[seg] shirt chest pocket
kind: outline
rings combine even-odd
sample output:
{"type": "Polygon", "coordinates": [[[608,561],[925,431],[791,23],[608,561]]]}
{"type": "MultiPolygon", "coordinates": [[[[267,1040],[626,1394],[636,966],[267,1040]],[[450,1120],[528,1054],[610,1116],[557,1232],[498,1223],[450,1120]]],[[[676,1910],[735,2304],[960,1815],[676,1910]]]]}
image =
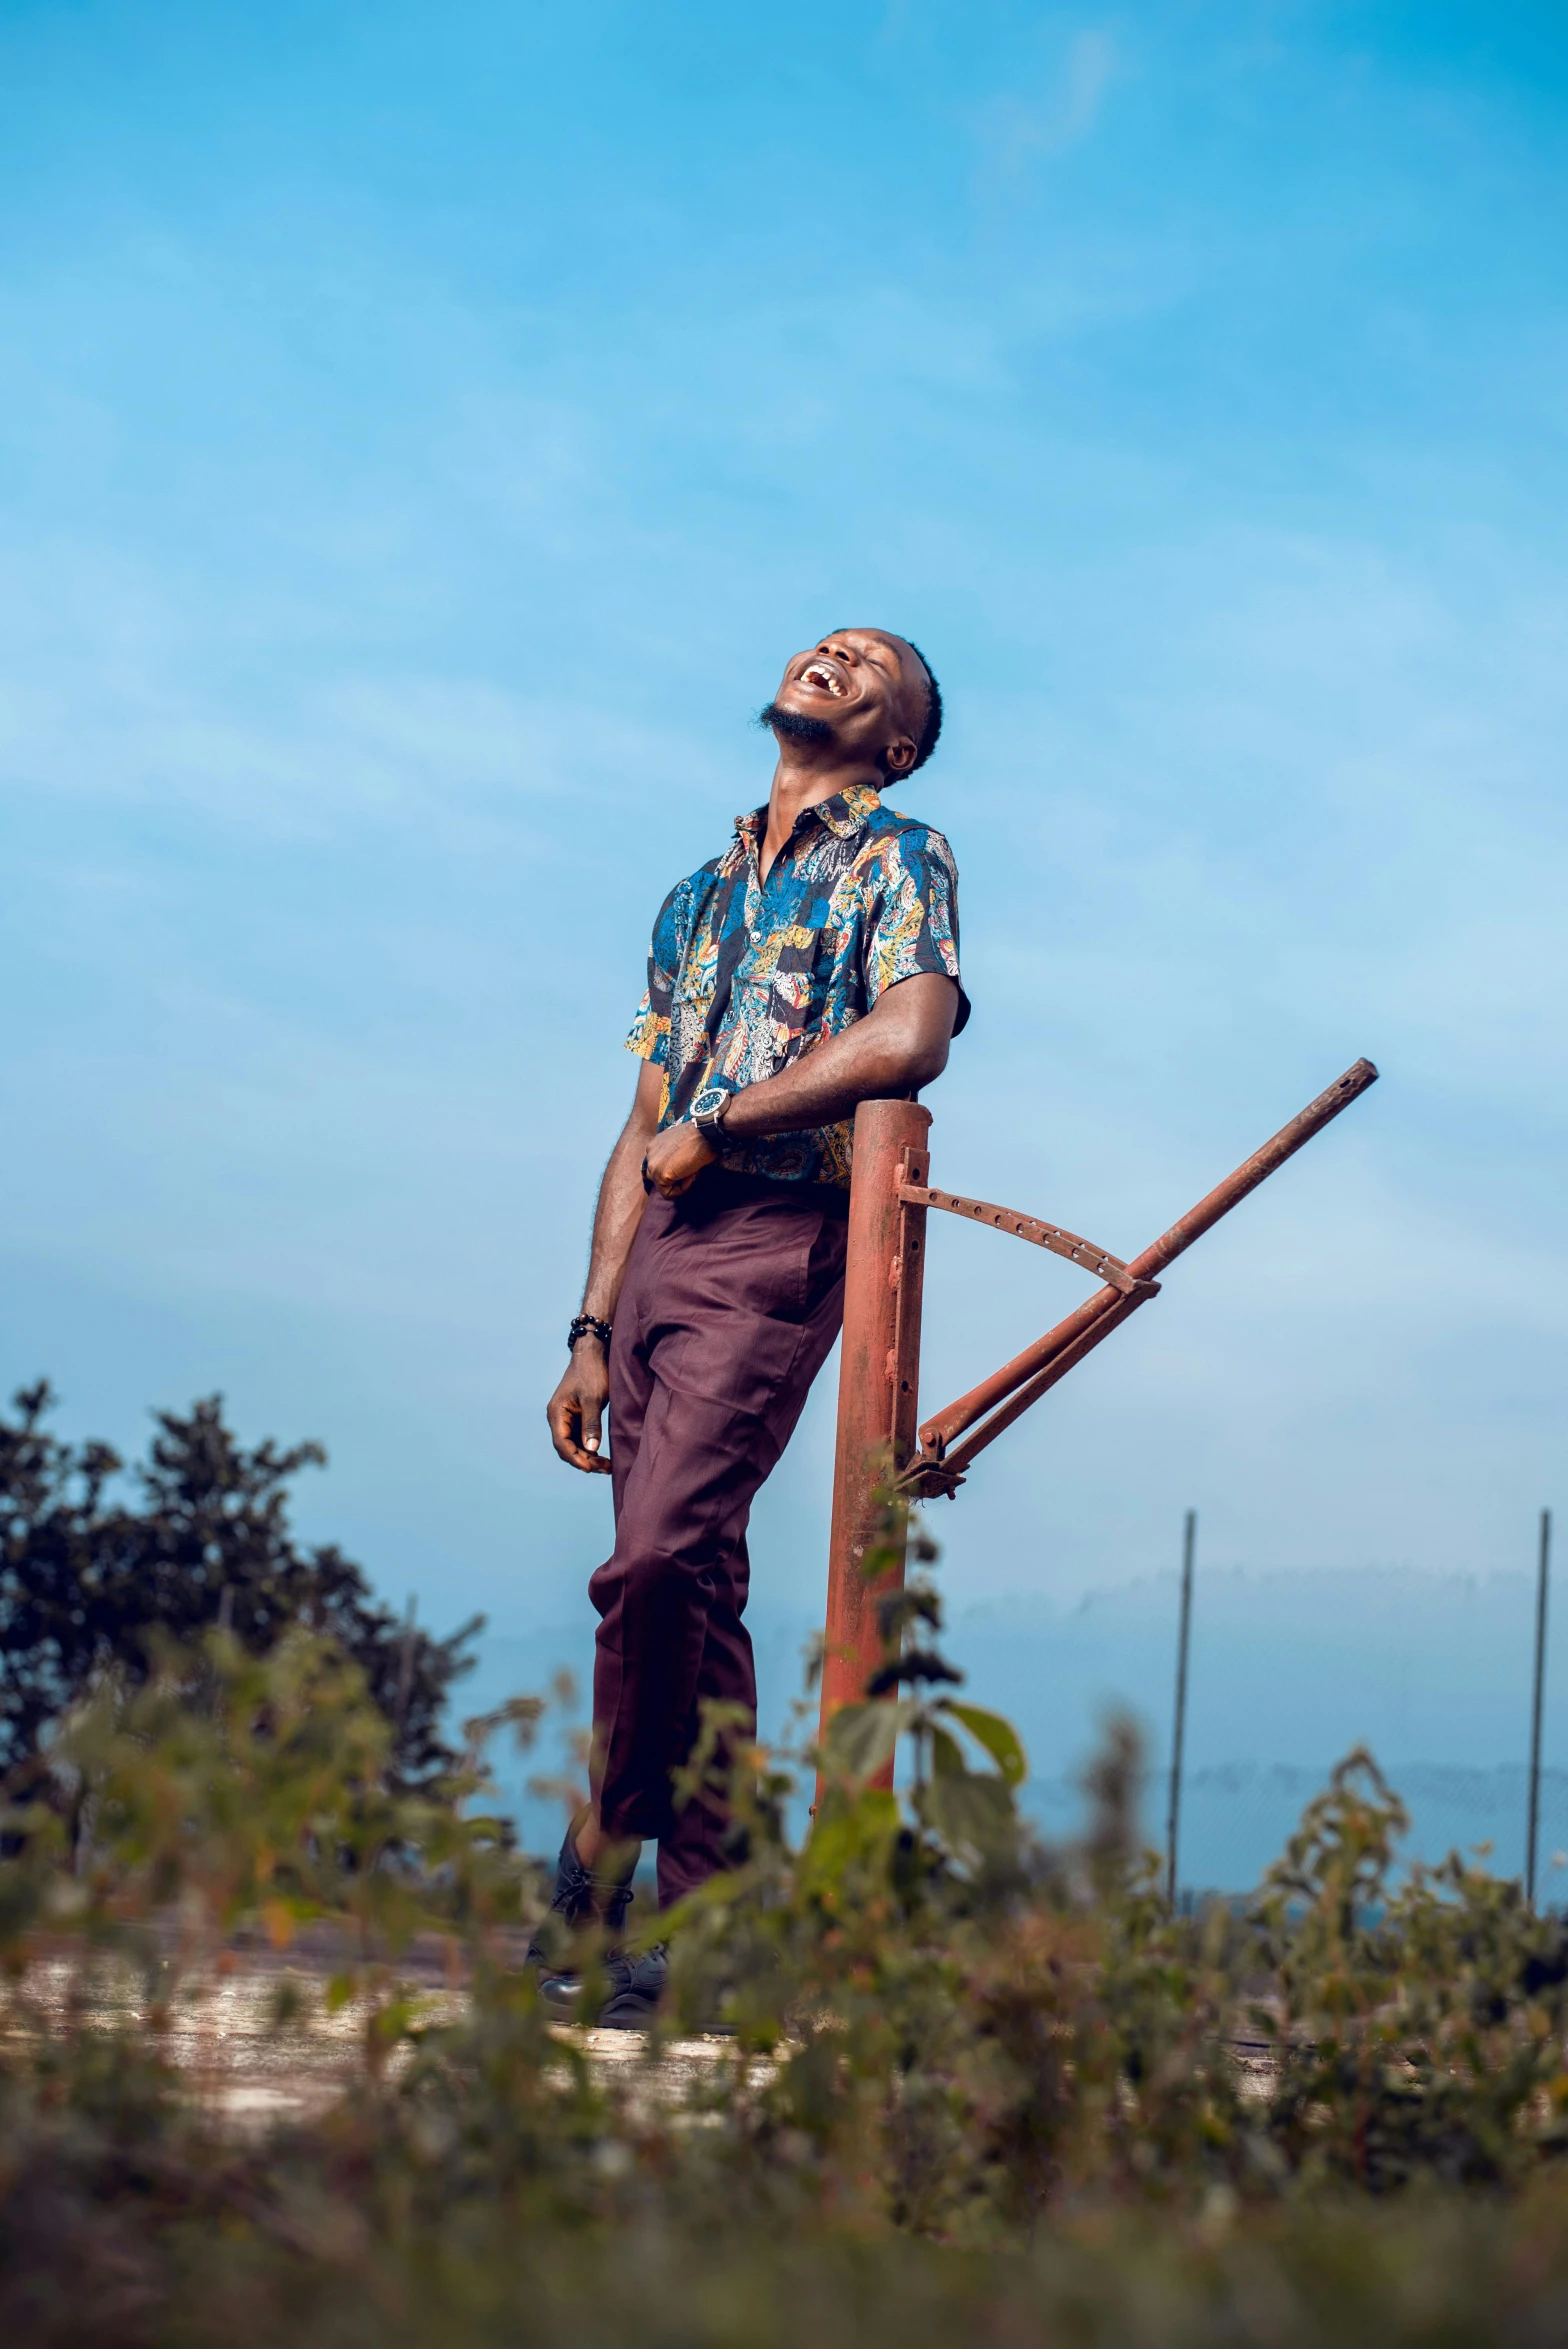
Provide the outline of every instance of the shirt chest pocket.
{"type": "Polygon", "coordinates": [[[758,1007],[769,1036],[775,1070],[786,1066],[833,1027],[829,1015],[830,978],[836,964],[839,941],[837,933],[827,929],[813,933],[809,944],[788,947],[780,956],[761,991],[764,999],[758,1007]]]}
{"type": "Polygon", "coordinates": [[[713,1004],[718,976],[718,941],[710,935],[695,941],[682,960],[672,992],[672,1009],[677,1027],[686,1035],[700,1033],[713,1004]]]}

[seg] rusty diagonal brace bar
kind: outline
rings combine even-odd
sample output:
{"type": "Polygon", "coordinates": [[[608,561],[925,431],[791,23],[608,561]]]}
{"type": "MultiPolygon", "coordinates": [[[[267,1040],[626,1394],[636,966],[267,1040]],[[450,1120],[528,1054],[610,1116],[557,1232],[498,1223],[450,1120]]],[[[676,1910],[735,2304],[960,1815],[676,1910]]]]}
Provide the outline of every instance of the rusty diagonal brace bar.
{"type": "Polygon", "coordinates": [[[1063,1229],[1010,1209],[901,1181],[897,1195],[906,1204],[947,1210],[974,1220],[982,1221],[1073,1261],[1126,1294],[1139,1285],[1120,1259],[1063,1229]]]}
{"type": "Polygon", "coordinates": [[[974,1458],[1158,1290],[1155,1277],[1375,1081],[1377,1067],[1363,1058],[1128,1265],[1057,1227],[1015,1212],[904,1181],[896,1195],[907,1205],[944,1209],[1017,1235],[1098,1273],[1107,1285],[1011,1362],[919,1427],[920,1453],[897,1481],[916,1496],[953,1495],[974,1458]],[[967,1432],[967,1441],[948,1449],[967,1432]]]}

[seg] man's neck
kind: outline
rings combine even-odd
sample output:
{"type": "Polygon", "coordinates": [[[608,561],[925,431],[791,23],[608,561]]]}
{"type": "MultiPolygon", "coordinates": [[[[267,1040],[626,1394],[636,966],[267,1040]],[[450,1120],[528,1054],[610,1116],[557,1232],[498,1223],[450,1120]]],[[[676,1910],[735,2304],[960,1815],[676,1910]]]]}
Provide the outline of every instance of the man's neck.
{"type": "Polygon", "coordinates": [[[789,839],[801,814],[857,785],[880,791],[886,779],[879,767],[869,762],[847,761],[835,757],[830,747],[797,745],[782,742],[769,796],[767,821],[759,857],[761,876],[765,880],[777,855],[789,839]]]}

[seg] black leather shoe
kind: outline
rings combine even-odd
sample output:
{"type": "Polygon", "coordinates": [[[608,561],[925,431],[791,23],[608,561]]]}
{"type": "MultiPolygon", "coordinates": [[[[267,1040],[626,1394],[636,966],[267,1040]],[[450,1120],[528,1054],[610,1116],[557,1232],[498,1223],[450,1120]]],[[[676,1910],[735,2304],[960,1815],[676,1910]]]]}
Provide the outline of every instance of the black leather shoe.
{"type": "Polygon", "coordinates": [[[616,1952],[609,1965],[611,1991],[596,2020],[599,2028],[622,2029],[647,2029],[661,2003],[668,1977],[668,1960],[665,1945],[659,1944],[636,1957],[616,1952]]]}
{"type": "MultiPolygon", "coordinates": [[[[563,1842],[548,1912],[570,1930],[582,1930],[598,1920],[609,1944],[608,1961],[613,1992],[620,1985],[621,1971],[627,1964],[616,1949],[633,1896],[629,1871],[624,1879],[595,1877],[580,1861],[570,1826],[563,1842]]],[[[524,1962],[538,1971],[543,2000],[567,2019],[577,2018],[583,1979],[578,1969],[555,1961],[548,1946],[562,1937],[549,1931],[547,1921],[533,1934],[524,1962]]]]}

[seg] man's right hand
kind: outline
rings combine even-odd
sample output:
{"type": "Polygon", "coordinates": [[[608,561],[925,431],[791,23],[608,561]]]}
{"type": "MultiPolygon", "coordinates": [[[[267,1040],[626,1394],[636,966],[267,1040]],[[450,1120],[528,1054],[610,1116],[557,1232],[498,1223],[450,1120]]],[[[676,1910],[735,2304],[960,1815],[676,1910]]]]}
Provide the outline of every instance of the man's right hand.
{"type": "MultiPolygon", "coordinates": [[[[595,1211],[592,1251],[584,1302],[584,1311],[612,1321],[630,1253],[647,1203],[640,1171],[642,1161],[654,1138],[661,1105],[664,1073],[658,1062],[642,1061],[632,1109],[604,1172],[595,1211]]],[[[553,1449],[564,1462],[585,1473],[609,1473],[610,1461],[600,1454],[603,1416],[609,1390],[607,1354],[601,1340],[586,1332],[573,1347],[569,1366],[546,1407],[553,1449]]]]}
{"type": "Polygon", "coordinates": [[[546,1409],[553,1447],[561,1460],[586,1473],[611,1473],[611,1462],[600,1454],[602,1419],[609,1392],[608,1367],[604,1346],[597,1338],[585,1334],[574,1346],[569,1364],[546,1409]]]}

